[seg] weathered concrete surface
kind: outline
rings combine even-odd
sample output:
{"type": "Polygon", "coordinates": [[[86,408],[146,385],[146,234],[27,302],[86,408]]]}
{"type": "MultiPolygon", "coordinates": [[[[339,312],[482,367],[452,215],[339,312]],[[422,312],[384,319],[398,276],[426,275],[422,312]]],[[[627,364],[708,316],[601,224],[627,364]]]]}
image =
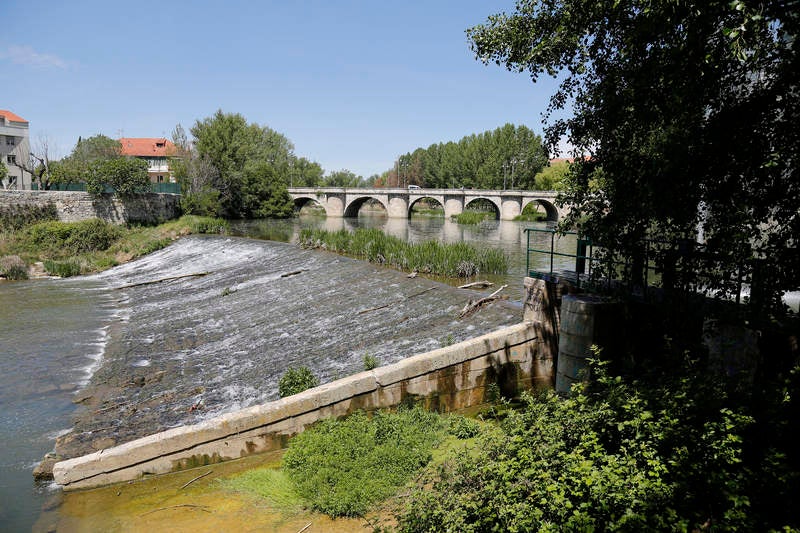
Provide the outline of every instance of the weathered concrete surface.
{"type": "Polygon", "coordinates": [[[52,204],[56,207],[59,220],[66,222],[72,222],[94,218],[99,218],[114,224],[141,223],[158,223],[177,218],[180,214],[180,196],[175,194],[155,193],[139,194],[129,198],[122,198],[109,194],[93,196],[85,192],[61,191],[36,191],[18,190],[16,191],[0,191],[0,208],[7,206],[27,204],[41,206],[52,204]]]}
{"type": "Polygon", "coordinates": [[[165,473],[278,449],[285,446],[289,438],[321,419],[343,416],[360,409],[369,411],[409,403],[420,403],[442,412],[478,405],[486,401],[488,384],[497,383],[505,394],[552,383],[552,361],[541,361],[536,351],[536,329],[531,323],[521,323],[464,342],[408,358],[398,363],[341,379],[287,398],[224,415],[199,424],[176,428],[87,455],[57,463],[53,469],[55,481],[67,490],[99,486],[138,478],[147,474],[165,473]]]}

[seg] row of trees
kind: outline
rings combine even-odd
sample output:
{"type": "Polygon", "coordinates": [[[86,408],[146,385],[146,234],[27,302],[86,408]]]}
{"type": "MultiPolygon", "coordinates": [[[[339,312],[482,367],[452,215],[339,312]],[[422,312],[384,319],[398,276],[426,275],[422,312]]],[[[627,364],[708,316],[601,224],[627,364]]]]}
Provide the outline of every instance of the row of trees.
{"type": "Polygon", "coordinates": [[[400,156],[394,168],[382,174],[374,182],[376,186],[403,187],[413,184],[424,187],[441,188],[455,188],[459,187],[493,189],[497,188],[538,189],[544,184],[537,184],[536,175],[548,164],[548,154],[541,137],[525,126],[507,124],[494,130],[466,136],[457,142],[438,143],[400,156]]]}

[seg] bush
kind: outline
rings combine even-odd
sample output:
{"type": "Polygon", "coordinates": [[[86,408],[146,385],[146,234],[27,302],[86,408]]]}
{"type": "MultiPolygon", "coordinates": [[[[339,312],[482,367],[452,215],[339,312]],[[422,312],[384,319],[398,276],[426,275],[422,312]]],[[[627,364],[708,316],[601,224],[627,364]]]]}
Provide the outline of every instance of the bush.
{"type": "Polygon", "coordinates": [[[313,374],[309,368],[304,366],[297,368],[289,368],[279,381],[279,394],[281,398],[290,396],[319,385],[319,379],[313,374]]]}
{"type": "Polygon", "coordinates": [[[298,494],[308,501],[313,509],[331,516],[363,516],[371,505],[392,495],[431,459],[433,446],[438,442],[443,425],[440,416],[418,408],[402,409],[395,413],[377,412],[371,419],[361,411],[344,420],[328,419],[293,438],[283,459],[283,465],[298,494]]]}
{"type": "Polygon", "coordinates": [[[73,222],[47,222],[39,223],[29,227],[26,231],[27,238],[29,242],[39,248],[56,249],[62,249],[73,254],[95,251],[100,251],[108,249],[114,241],[122,235],[120,228],[99,219],[90,219],[85,221],[73,222]]]}
{"type": "Polygon", "coordinates": [[[376,357],[369,354],[365,354],[362,359],[365,371],[369,371],[375,369],[378,365],[378,360],[376,357]]]}
{"type": "Polygon", "coordinates": [[[478,224],[490,218],[494,218],[494,213],[479,211],[467,210],[456,215],[452,215],[451,218],[460,224],[473,225],[478,224]]]}
{"type": "MultiPolygon", "coordinates": [[[[524,409],[509,412],[497,431],[482,432],[479,438],[481,454],[461,454],[446,461],[411,497],[398,518],[399,531],[682,531],[707,529],[722,531],[765,531],[798,526],[797,514],[790,509],[798,487],[798,468],[792,466],[792,448],[775,447],[780,439],[770,438],[765,455],[753,454],[753,443],[761,439],[744,407],[732,407],[724,387],[698,375],[696,367],[669,377],[659,374],[653,383],[631,382],[608,376],[600,365],[591,369],[597,380],[591,386],[577,385],[567,400],[550,393],[535,397],[526,393],[524,409]],[[764,501],[761,510],[752,507],[757,500],[764,501]]],[[[780,394],[784,399],[776,403],[784,412],[777,427],[783,427],[793,418],[792,395],[798,391],[796,384],[780,394]]]]}
{"type": "Polygon", "coordinates": [[[116,159],[99,160],[92,162],[86,180],[87,192],[96,195],[102,193],[106,184],[113,188],[116,194],[120,196],[127,196],[150,191],[150,183],[147,171],[147,161],[135,158],[114,158],[116,159]]]}
{"type": "Polygon", "coordinates": [[[460,439],[468,439],[476,436],[480,431],[480,425],[477,421],[458,415],[453,415],[448,418],[448,433],[460,439]]]}
{"type": "Polygon", "coordinates": [[[18,255],[10,255],[0,258],[0,276],[4,277],[10,280],[21,280],[28,279],[28,269],[26,264],[18,255]]]}

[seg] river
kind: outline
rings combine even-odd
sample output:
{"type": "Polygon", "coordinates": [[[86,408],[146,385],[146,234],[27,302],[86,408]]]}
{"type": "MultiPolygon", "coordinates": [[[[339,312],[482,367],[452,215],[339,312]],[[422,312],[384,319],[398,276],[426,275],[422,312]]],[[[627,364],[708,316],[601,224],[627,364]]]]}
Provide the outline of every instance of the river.
{"type": "MultiPolygon", "coordinates": [[[[331,219],[303,217],[287,221],[253,221],[234,224],[232,237],[187,237],[152,255],[96,275],[70,279],[0,283],[0,445],[5,452],[0,465],[0,530],[30,531],[42,507],[59,490],[50,484],[33,484],[31,470],[59,437],[59,450],[80,454],[173,426],[196,422],[228,411],[277,398],[277,380],[289,366],[308,365],[323,383],[362,370],[364,355],[374,356],[383,364],[512,324],[520,320],[526,244],[525,223],[489,221],[477,226],[462,226],[440,218],[415,218],[409,221],[374,217],[331,219]],[[465,320],[456,320],[458,311],[474,293],[421,277],[410,279],[403,273],[324,252],[303,250],[293,244],[304,225],[333,229],[376,226],[393,235],[415,242],[432,239],[450,242],[462,240],[504,249],[512,261],[508,275],[489,278],[497,284],[508,284],[509,302],[499,301],[465,320]],[[159,283],[148,282],[173,276],[188,276],[159,283]]],[[[575,243],[564,242],[564,249],[572,251],[575,243]]]]}

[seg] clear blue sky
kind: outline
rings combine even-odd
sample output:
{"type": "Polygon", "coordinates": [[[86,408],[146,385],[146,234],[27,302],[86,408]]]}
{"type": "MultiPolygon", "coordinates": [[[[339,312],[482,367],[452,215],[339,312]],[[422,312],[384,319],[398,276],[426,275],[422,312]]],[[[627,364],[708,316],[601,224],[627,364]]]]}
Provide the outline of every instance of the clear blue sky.
{"type": "Polygon", "coordinates": [[[249,121],[268,126],[287,136],[295,145],[295,154],[319,162],[327,172],[346,168],[365,177],[391,168],[396,157],[402,153],[513,123],[542,133],[541,115],[555,84],[547,78],[534,85],[527,76],[474,60],[464,30],[485,21],[489,14],[513,10],[513,0],[303,1],[166,1],[152,2],[0,0],[0,109],[10,109],[30,122],[32,144],[44,134],[58,155],[68,155],[79,136],[168,137],[178,122],[186,128],[219,110],[241,113],[249,121]]]}

